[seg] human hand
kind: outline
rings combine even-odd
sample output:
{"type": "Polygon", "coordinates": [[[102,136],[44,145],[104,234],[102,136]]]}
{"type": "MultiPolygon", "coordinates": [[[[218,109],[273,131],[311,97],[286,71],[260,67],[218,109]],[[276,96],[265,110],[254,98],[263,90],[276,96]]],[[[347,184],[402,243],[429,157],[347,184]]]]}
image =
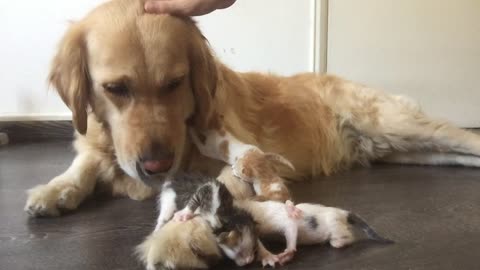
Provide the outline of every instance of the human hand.
{"type": "Polygon", "coordinates": [[[151,13],[162,14],[166,13],[170,14],[188,16],[198,16],[207,14],[216,10],[217,9],[223,9],[229,7],[234,4],[236,0],[148,0],[145,4],[144,9],[145,7],[146,12],[151,13]]]}

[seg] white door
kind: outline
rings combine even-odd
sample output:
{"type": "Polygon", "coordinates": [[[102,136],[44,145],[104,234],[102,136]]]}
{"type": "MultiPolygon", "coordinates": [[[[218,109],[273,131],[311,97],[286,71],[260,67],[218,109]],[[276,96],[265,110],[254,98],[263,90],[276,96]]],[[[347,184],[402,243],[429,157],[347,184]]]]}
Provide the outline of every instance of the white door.
{"type": "MultiPolygon", "coordinates": [[[[0,35],[3,39],[0,43],[0,81],[1,85],[0,98],[0,120],[51,119],[70,119],[70,112],[53,91],[47,92],[46,79],[50,62],[56,47],[70,20],[77,20],[104,0],[57,0],[27,1],[0,0],[0,35]]],[[[197,19],[202,30],[219,57],[232,67],[241,71],[254,70],[288,74],[306,71],[313,71],[313,23],[314,19],[313,0],[294,1],[290,0],[239,0],[231,8],[215,12],[197,19]]]]}
{"type": "Polygon", "coordinates": [[[450,120],[459,125],[466,127],[480,127],[480,0],[329,0],[328,47],[327,71],[353,80],[396,93],[406,94],[418,100],[427,112],[437,117],[450,120]]]}

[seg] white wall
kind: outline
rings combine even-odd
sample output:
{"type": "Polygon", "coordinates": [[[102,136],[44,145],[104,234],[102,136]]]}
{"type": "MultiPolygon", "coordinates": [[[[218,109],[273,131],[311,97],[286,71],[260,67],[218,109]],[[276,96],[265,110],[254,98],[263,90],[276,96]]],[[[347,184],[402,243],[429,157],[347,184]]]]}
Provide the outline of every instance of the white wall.
{"type": "Polygon", "coordinates": [[[7,119],[11,117],[30,117],[69,118],[69,111],[53,91],[47,91],[47,85],[46,81],[49,65],[55,49],[62,34],[68,25],[69,20],[74,20],[80,18],[91,8],[101,2],[100,0],[82,0],[78,1],[46,0],[39,1],[31,0],[18,1],[0,0],[0,36],[2,40],[0,44],[0,82],[1,86],[0,97],[0,117],[7,119]]]}
{"type": "Polygon", "coordinates": [[[449,120],[464,127],[480,127],[480,0],[331,0],[329,6],[328,59],[328,72],[332,73],[395,93],[401,93],[412,97],[417,100],[429,115],[449,120]]]}
{"type": "Polygon", "coordinates": [[[201,28],[220,58],[232,67],[240,71],[249,71],[253,70],[273,72],[286,75],[306,71],[313,71],[313,34],[314,12],[314,0],[308,0],[295,1],[289,0],[238,0],[232,7],[225,11],[218,11],[210,15],[196,18],[201,28]]]}
{"type": "MultiPolygon", "coordinates": [[[[103,0],[26,0],[20,1],[0,0],[0,54],[0,81],[1,85],[0,98],[0,120],[33,118],[34,119],[47,119],[70,118],[70,112],[53,91],[47,91],[46,78],[50,62],[57,44],[67,26],[69,21],[78,19],[103,0]]],[[[290,74],[303,71],[311,71],[313,67],[313,0],[294,1],[290,0],[239,0],[232,8],[198,18],[199,24],[220,58],[233,67],[242,71],[253,70],[270,71],[282,74],[290,74]]]]}

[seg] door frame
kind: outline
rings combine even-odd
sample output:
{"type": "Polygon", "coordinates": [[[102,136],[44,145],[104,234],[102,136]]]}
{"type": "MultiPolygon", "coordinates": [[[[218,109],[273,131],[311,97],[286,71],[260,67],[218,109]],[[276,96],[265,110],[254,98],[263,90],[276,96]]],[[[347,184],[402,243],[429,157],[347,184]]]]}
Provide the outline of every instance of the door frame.
{"type": "Polygon", "coordinates": [[[329,0],[314,0],[314,12],[313,43],[313,56],[312,70],[317,73],[322,73],[322,74],[327,72],[327,66],[328,38],[329,0]]]}

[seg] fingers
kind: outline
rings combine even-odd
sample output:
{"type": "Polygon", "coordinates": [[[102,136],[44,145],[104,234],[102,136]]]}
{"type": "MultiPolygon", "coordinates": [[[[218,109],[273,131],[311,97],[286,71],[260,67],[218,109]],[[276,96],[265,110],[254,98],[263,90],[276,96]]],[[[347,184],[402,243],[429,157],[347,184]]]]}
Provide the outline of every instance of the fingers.
{"type": "Polygon", "coordinates": [[[229,7],[235,3],[237,1],[235,0],[222,0],[224,1],[220,1],[220,3],[217,7],[217,9],[224,9],[229,7]]]}
{"type": "Polygon", "coordinates": [[[146,2],[144,7],[146,12],[150,13],[163,14],[169,14],[182,15],[186,16],[191,15],[192,11],[191,2],[182,0],[150,0],[146,2]]]}
{"type": "Polygon", "coordinates": [[[145,11],[149,13],[164,14],[170,14],[186,16],[197,16],[207,14],[217,9],[223,9],[229,7],[235,3],[235,0],[147,0],[144,7],[145,11]]]}

